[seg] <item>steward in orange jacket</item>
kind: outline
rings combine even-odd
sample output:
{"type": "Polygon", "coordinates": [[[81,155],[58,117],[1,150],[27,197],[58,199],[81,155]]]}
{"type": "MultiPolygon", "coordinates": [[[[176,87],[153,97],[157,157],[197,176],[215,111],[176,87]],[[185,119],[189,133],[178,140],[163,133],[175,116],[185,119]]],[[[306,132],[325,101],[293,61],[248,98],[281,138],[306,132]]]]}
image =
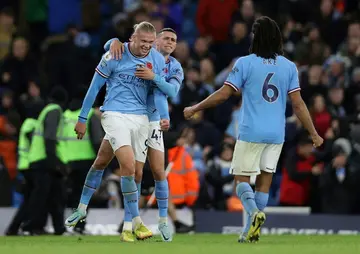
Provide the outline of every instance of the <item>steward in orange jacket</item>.
{"type": "Polygon", "coordinates": [[[185,148],[181,146],[177,146],[168,150],[168,160],[173,163],[172,168],[168,176],[169,188],[171,200],[175,205],[185,205],[190,207],[194,205],[198,197],[200,187],[198,171],[194,168],[194,164],[192,159],[190,155],[186,152],[185,148]]]}

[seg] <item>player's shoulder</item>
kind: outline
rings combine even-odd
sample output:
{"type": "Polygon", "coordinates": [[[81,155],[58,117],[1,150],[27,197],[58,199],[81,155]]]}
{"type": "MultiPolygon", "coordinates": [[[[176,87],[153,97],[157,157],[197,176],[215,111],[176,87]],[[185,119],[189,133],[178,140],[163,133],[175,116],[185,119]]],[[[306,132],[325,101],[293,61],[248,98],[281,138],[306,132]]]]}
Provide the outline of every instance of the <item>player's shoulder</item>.
{"type": "Polygon", "coordinates": [[[296,64],[284,56],[280,56],[282,55],[278,56],[277,55],[276,61],[284,67],[291,69],[296,69],[296,64]]]}
{"type": "Polygon", "coordinates": [[[238,58],[235,62],[235,66],[248,66],[255,62],[256,61],[258,57],[254,54],[250,54],[250,55],[243,56],[238,58]]]}
{"type": "Polygon", "coordinates": [[[177,67],[181,67],[181,64],[180,63],[175,57],[169,56],[169,59],[172,64],[173,65],[177,67]]]}
{"type": "Polygon", "coordinates": [[[101,61],[102,59],[102,62],[111,63],[115,63],[121,60],[117,60],[113,58],[110,52],[111,51],[108,51],[106,52],[102,55],[101,61]]]}
{"type": "Polygon", "coordinates": [[[164,56],[153,47],[152,47],[149,54],[154,60],[154,61],[165,64],[165,60],[164,56]]]}

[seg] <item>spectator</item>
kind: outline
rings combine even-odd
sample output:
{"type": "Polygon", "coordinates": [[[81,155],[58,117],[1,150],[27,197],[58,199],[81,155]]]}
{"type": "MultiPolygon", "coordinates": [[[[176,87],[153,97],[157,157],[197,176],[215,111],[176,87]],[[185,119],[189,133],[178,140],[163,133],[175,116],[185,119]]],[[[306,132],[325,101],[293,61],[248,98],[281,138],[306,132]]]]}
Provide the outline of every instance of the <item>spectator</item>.
{"type": "Polygon", "coordinates": [[[209,191],[212,192],[212,207],[219,210],[226,210],[227,199],[231,197],[233,193],[234,185],[234,180],[232,175],[230,175],[230,168],[233,155],[233,146],[226,143],[223,143],[220,155],[221,156],[217,156],[211,160],[207,163],[208,169],[205,177],[207,181],[211,187],[209,191]]]}
{"type": "Polygon", "coordinates": [[[310,103],[310,99],[316,95],[317,94],[319,94],[325,97],[327,93],[327,87],[322,84],[322,75],[323,71],[321,66],[319,65],[314,65],[309,68],[309,69],[304,78],[305,80],[301,82],[302,92],[302,96],[304,100],[306,103],[310,103]]]}
{"type": "Polygon", "coordinates": [[[327,111],[324,97],[321,95],[315,95],[312,99],[311,105],[310,108],[311,115],[312,115],[315,127],[321,137],[323,137],[330,126],[331,116],[328,111],[327,111]]]}
{"type": "Polygon", "coordinates": [[[238,0],[217,1],[219,0],[200,0],[198,6],[196,17],[196,21],[197,27],[202,37],[207,37],[209,41],[211,41],[214,43],[221,43],[226,41],[229,36],[228,32],[231,24],[231,18],[234,12],[238,7],[238,0]]]}
{"type": "Polygon", "coordinates": [[[14,20],[14,16],[12,10],[9,8],[5,8],[0,11],[0,60],[1,62],[4,58],[9,52],[12,37],[15,31],[14,20]]]}
{"type": "Polygon", "coordinates": [[[200,72],[201,80],[209,90],[211,94],[212,93],[214,92],[215,78],[215,70],[213,62],[208,58],[206,58],[200,61],[200,72]]]}
{"type": "Polygon", "coordinates": [[[164,27],[168,27],[172,28],[176,31],[178,38],[181,38],[181,33],[182,29],[181,24],[182,26],[183,17],[182,8],[180,4],[175,2],[172,0],[161,0],[159,4],[157,6],[156,11],[151,15],[156,16],[157,16],[164,20],[164,27]]]}
{"type": "Polygon", "coordinates": [[[185,41],[179,41],[177,44],[177,46],[174,52],[174,56],[181,64],[183,68],[187,68],[191,64],[190,57],[190,51],[188,43],[185,41]]]}
{"type": "Polygon", "coordinates": [[[328,163],[321,178],[322,211],[323,213],[338,214],[350,214],[354,212],[354,196],[351,194],[356,192],[360,174],[358,167],[358,165],[351,162],[352,147],[350,141],[344,138],[341,138],[336,140],[333,146],[333,160],[328,163]]]}
{"type": "Polygon", "coordinates": [[[253,22],[254,24],[255,18],[255,13],[254,4],[252,0],[243,0],[241,5],[239,11],[235,12],[232,17],[232,25],[237,22],[244,22],[246,25],[248,34],[252,33],[251,32],[253,22]]]}
{"type": "Polygon", "coordinates": [[[193,103],[200,101],[205,98],[209,95],[211,90],[203,83],[202,84],[200,73],[200,69],[198,65],[194,64],[194,65],[190,67],[185,75],[185,77],[184,84],[180,92],[180,102],[182,106],[182,108],[193,103]]]}
{"type": "Polygon", "coordinates": [[[328,110],[332,117],[337,117],[337,118],[346,116],[346,112],[343,106],[344,94],[344,89],[340,87],[332,87],[334,88],[330,88],[328,94],[329,99],[329,103],[328,110]]]}
{"type": "Polygon", "coordinates": [[[319,65],[323,64],[324,60],[330,55],[330,51],[328,47],[322,40],[320,36],[319,28],[314,24],[309,24],[306,30],[303,40],[298,43],[295,48],[294,56],[294,60],[300,65],[319,65]]]}
{"type": "Polygon", "coordinates": [[[226,67],[234,58],[235,57],[241,57],[247,55],[249,51],[250,43],[250,38],[249,38],[246,24],[242,22],[237,22],[233,24],[232,29],[232,34],[231,39],[227,41],[227,42],[223,47],[221,51],[221,60],[220,58],[217,65],[217,69],[222,69],[226,67]]]}
{"type": "Polygon", "coordinates": [[[28,50],[28,42],[25,38],[19,37],[15,38],[12,44],[12,51],[4,60],[2,68],[0,72],[1,81],[0,82],[1,86],[10,89],[14,92],[16,97],[20,96],[21,94],[26,93],[28,86],[30,82],[38,82],[39,74],[37,63],[30,54],[28,50]]]}
{"type": "Polygon", "coordinates": [[[321,165],[315,163],[316,159],[312,152],[313,148],[312,144],[312,140],[306,134],[300,136],[297,146],[289,151],[287,155],[284,168],[282,171],[283,172],[280,189],[280,204],[284,206],[304,206],[309,205],[310,201],[311,181],[312,176],[316,176],[321,174],[322,170],[321,165]]]}

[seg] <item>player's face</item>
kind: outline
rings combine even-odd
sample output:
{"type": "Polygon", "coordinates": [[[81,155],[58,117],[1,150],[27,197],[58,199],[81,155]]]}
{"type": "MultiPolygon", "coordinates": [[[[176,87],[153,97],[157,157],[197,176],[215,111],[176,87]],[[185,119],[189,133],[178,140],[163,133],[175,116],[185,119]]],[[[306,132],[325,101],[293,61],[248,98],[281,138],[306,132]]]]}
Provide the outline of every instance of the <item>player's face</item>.
{"type": "Polygon", "coordinates": [[[134,34],[132,39],[134,43],[135,47],[135,50],[141,55],[147,55],[152,47],[153,44],[156,38],[156,34],[155,33],[139,31],[138,32],[134,34]]]}
{"type": "Polygon", "coordinates": [[[156,43],[158,51],[159,51],[163,54],[171,55],[170,54],[176,49],[177,41],[177,37],[175,33],[165,31],[157,38],[156,43]]]}

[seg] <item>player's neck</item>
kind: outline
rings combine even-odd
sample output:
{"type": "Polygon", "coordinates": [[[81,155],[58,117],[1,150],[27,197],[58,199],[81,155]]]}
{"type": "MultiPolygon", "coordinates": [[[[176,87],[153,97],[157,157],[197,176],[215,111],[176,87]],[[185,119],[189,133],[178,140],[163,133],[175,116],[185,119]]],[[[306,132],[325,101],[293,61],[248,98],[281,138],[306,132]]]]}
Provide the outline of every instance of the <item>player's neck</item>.
{"type": "Polygon", "coordinates": [[[130,51],[134,56],[139,57],[143,57],[145,56],[140,53],[140,51],[139,53],[140,49],[137,49],[134,44],[135,43],[130,42],[129,47],[130,47],[130,51]]]}
{"type": "Polygon", "coordinates": [[[171,55],[167,54],[163,54],[164,58],[165,58],[165,62],[168,62],[169,60],[169,56],[171,55]]]}

